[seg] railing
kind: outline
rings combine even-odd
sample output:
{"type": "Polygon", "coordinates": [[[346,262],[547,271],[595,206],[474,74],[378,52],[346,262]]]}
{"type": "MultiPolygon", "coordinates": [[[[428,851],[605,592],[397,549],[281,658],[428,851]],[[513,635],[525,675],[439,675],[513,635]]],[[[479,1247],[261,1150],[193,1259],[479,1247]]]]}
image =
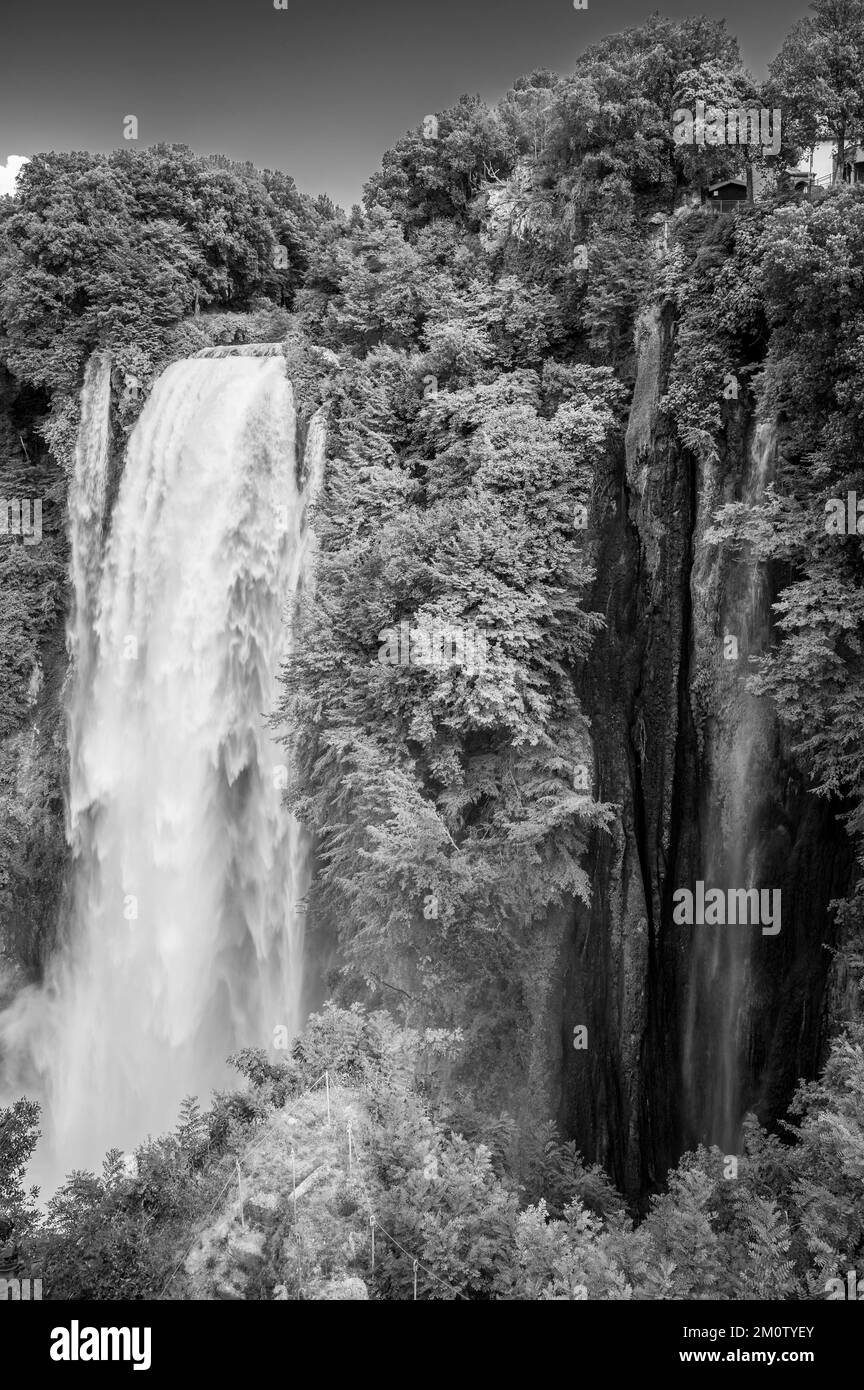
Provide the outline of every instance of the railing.
{"type": "Polygon", "coordinates": [[[735,199],[731,200],[721,199],[711,199],[704,202],[703,207],[716,214],[726,213],[730,213],[747,206],[747,199],[735,199]]]}
{"type": "MultiPolygon", "coordinates": [[[[814,186],[823,188],[833,186],[835,177],[831,174],[825,174],[814,178],[813,182],[814,186]]],[[[860,187],[864,186],[864,178],[859,177],[852,179],[844,179],[839,186],[852,187],[860,187]]]]}

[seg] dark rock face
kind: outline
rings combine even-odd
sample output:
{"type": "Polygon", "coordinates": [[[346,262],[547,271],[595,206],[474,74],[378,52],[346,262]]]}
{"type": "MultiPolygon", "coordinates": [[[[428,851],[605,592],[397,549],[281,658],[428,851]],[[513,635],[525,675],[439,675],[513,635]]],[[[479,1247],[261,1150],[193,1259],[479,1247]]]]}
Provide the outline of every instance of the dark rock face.
{"type": "Polygon", "coordinates": [[[705,540],[715,509],[725,501],[752,498],[757,473],[778,441],[738,403],[730,404],[727,457],[698,462],[683,453],[659,406],[675,345],[672,317],[652,308],[643,313],[637,330],[638,372],[624,449],[604,461],[598,476],[593,519],[600,540],[593,606],[608,622],[582,675],[580,695],[592,721],[597,797],[620,806],[613,834],[597,838],[591,855],[592,907],[577,907],[562,948],[560,1126],[590,1159],[604,1163],[618,1184],[634,1197],[654,1189],[683,1150],[702,1139],[734,1151],[739,1120],[748,1108],[769,1125],[782,1113],[800,1076],[813,1076],[824,1057],[833,931],[829,903],[850,887],[854,859],[835,808],[809,795],[794,772],[787,742],[766,704],[745,693],[747,658],[770,643],[775,577],[705,540]],[[770,937],[757,926],[679,926],[672,921],[673,893],[700,880],[719,888],[766,886],[782,892],[782,930],[770,937]],[[737,663],[724,662],[724,635],[737,635],[741,649],[737,663]],[[573,1028],[588,1027],[588,1048],[573,1047],[573,1028]]]}

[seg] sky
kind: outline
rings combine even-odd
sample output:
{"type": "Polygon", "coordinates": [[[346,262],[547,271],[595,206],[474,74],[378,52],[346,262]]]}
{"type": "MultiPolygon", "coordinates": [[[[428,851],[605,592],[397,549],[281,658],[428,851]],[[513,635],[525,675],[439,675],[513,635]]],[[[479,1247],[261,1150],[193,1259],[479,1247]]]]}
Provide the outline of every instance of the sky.
{"type": "Polygon", "coordinates": [[[279,0],[288,7],[277,10],[271,0],[6,0],[0,11],[0,193],[13,177],[3,166],[8,156],[58,150],[106,151],[122,145],[124,117],[137,116],[139,146],[162,141],[187,144],[201,154],[217,152],[289,173],[306,193],[326,192],[346,209],[359,200],[364,182],[379,165],[382,153],[427,114],[448,107],[465,91],[496,101],[518,76],[542,65],[563,73],[571,69],[580,52],[598,39],[646,19],[655,9],[672,18],[698,13],[724,19],[740,43],[745,64],[760,77],[795,21],[808,12],[804,0],[587,0],[588,9],[576,9],[572,0],[446,0],[279,0]]]}

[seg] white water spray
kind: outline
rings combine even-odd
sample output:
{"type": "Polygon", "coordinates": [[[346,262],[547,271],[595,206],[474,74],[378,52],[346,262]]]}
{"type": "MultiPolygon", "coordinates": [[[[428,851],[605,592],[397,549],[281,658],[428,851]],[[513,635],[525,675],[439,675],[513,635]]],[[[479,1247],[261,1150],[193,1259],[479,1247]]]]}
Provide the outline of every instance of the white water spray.
{"type": "MultiPolygon", "coordinates": [[[[107,466],[107,359],[94,359],[85,384],[75,478],[70,493],[74,603],[69,646],[74,664],[69,711],[70,794],[69,831],[73,859],[70,920],[43,987],[25,991],[0,1021],[7,1080],[45,1104],[45,1137],[35,1175],[53,1184],[76,1166],[98,1166],[107,1147],[127,1148],[174,1125],[181,1100],[227,1081],[226,1057],[241,1046],[272,1044],[275,1027],[298,1028],[302,977],[303,918],[293,910],[308,888],[307,847],[301,828],[281,806],[284,755],[268,733],[267,718],[276,704],[278,671],[287,654],[290,609],[306,557],[305,500],[297,485],[294,404],[282,357],[253,348],[175,363],[161,375],[132,434],[106,548],[101,537],[107,466]]],[[[320,421],[309,435],[314,457],[304,473],[318,474],[323,450],[320,421]]]]}

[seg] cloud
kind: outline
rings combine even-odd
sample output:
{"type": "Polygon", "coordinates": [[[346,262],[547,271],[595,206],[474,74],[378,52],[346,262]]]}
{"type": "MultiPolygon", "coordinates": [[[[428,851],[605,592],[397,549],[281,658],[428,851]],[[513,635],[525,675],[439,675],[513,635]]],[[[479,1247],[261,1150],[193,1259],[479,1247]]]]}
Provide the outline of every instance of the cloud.
{"type": "Polygon", "coordinates": [[[18,155],[8,155],[5,166],[0,163],[0,196],[7,194],[14,194],[17,178],[21,168],[28,161],[27,157],[18,155]]]}

